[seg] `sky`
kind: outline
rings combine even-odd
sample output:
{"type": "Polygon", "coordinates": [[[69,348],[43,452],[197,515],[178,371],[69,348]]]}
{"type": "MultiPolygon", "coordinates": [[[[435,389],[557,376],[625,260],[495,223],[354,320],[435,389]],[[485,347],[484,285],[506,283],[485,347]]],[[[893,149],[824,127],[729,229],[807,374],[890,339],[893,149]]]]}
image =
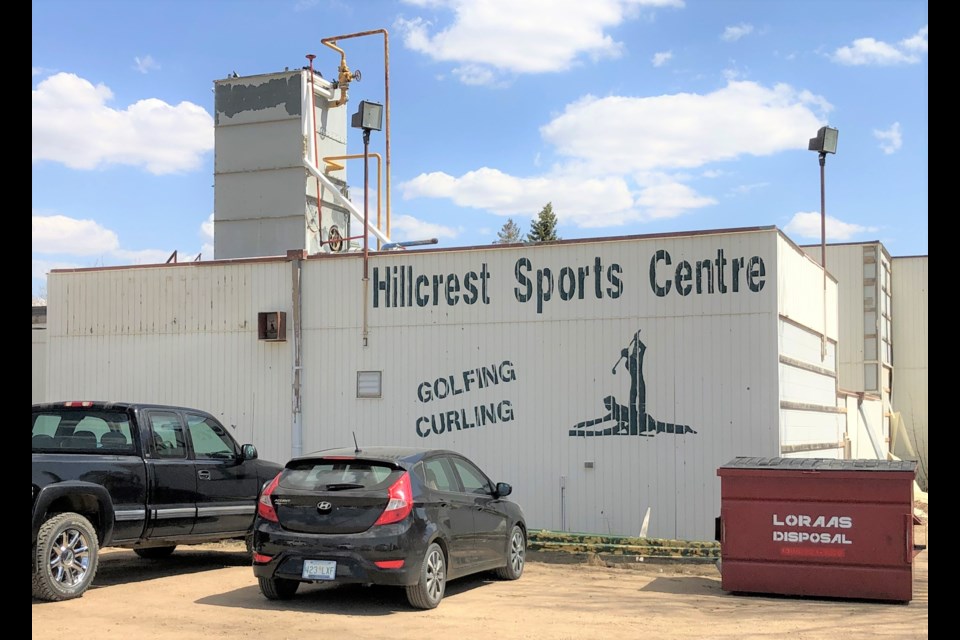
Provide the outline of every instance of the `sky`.
{"type": "MultiPolygon", "coordinates": [[[[807,146],[824,125],[838,130],[837,153],[825,155],[823,187],[827,243],[881,241],[893,257],[928,255],[928,3],[922,0],[359,0],[33,0],[32,26],[32,298],[46,297],[46,275],[51,269],[164,263],[177,251],[177,261],[214,258],[214,81],[283,71],[310,64],[327,79],[336,78],[340,55],[320,40],[373,31],[377,34],[338,40],[351,71],[362,71],[349,90],[351,114],[361,99],[383,103],[389,87],[391,241],[436,240],[439,247],[490,245],[509,219],[525,234],[546,203],[552,206],[561,240],[774,225],[800,246],[821,243],[821,172],[817,153],[807,146]]],[[[346,170],[354,201],[362,211],[363,168],[346,170]]],[[[347,154],[363,153],[361,131],[348,128],[347,154]]],[[[383,132],[372,132],[368,151],[385,155],[383,132]]]]}

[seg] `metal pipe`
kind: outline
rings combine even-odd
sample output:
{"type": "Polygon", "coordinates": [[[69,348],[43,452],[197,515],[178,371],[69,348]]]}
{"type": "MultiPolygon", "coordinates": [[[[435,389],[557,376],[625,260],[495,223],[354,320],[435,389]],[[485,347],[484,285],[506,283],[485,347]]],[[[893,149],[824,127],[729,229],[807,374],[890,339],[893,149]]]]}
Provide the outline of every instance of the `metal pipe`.
{"type": "MultiPolygon", "coordinates": [[[[318,142],[316,138],[316,110],[313,61],[316,57],[314,54],[307,54],[306,57],[309,62],[310,80],[309,78],[311,96],[310,107],[311,108],[309,121],[311,124],[311,144],[314,150],[314,162],[319,165],[319,155],[318,142]]],[[[317,203],[317,225],[322,247],[322,188],[319,180],[315,178],[315,184],[317,203]]]]}
{"type": "Polygon", "coordinates": [[[299,456],[303,453],[302,432],[301,374],[302,370],[301,352],[301,312],[302,290],[301,284],[302,276],[302,253],[296,251],[298,255],[292,261],[292,296],[293,318],[293,346],[294,352],[292,412],[291,451],[291,457],[299,456]]]}
{"type": "Polygon", "coordinates": [[[826,249],[825,238],[825,161],[826,153],[821,151],[819,155],[820,175],[821,222],[821,263],[823,275],[823,333],[821,343],[821,361],[825,360],[826,356],[827,316],[827,274],[825,264],[826,249]]]}
{"type": "MultiPolygon", "coordinates": [[[[375,157],[377,161],[377,224],[376,228],[382,231],[381,218],[381,194],[382,158],[379,153],[368,153],[368,157],[375,157]]],[[[350,154],[352,155],[332,156],[327,156],[323,158],[326,171],[344,170],[346,168],[335,160],[356,159],[364,158],[364,154],[350,154]]],[[[380,239],[378,237],[378,250],[382,248],[380,239]]],[[[389,215],[387,215],[387,223],[389,229],[389,215]]]]}
{"type": "MultiPolygon", "coordinates": [[[[304,167],[314,175],[330,190],[335,199],[348,209],[355,219],[364,223],[363,213],[345,196],[336,187],[313,163],[309,158],[304,157],[302,160],[304,167]]],[[[371,227],[368,231],[384,243],[389,243],[391,239],[378,229],[371,227]]]]}
{"type": "Polygon", "coordinates": [[[369,201],[369,147],[370,129],[363,129],[364,156],[364,223],[363,246],[363,325],[362,334],[364,347],[368,347],[367,299],[368,297],[368,255],[369,221],[368,217],[369,201]]]}
{"type": "MultiPolygon", "coordinates": [[[[375,30],[324,38],[321,43],[341,53],[341,65],[342,69],[346,67],[344,52],[333,44],[338,40],[378,34],[382,34],[384,39],[384,80],[385,138],[386,174],[386,206],[387,222],[386,235],[390,236],[391,228],[390,216],[391,210],[391,135],[389,77],[389,37],[386,29],[375,30]]],[[[342,100],[346,102],[346,94],[345,89],[342,93],[342,100]]],[[[347,75],[349,79],[349,69],[347,75]]],[[[340,106],[336,104],[330,106],[340,106]]]]}

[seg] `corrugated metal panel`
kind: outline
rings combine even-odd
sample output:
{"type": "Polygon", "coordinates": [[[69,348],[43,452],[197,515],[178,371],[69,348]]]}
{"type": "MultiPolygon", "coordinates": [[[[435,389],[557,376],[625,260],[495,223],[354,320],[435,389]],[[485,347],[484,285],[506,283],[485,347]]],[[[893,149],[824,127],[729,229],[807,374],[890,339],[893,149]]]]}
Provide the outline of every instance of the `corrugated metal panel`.
{"type": "Polygon", "coordinates": [[[899,412],[919,460],[916,479],[922,488],[927,487],[928,438],[928,256],[903,258],[893,258],[892,263],[893,292],[892,296],[894,367],[894,381],[892,387],[892,405],[894,410],[899,412]]]}
{"type": "Polygon", "coordinates": [[[291,267],[285,262],[241,264],[190,263],[179,266],[52,273],[47,277],[50,294],[49,329],[49,362],[57,363],[49,379],[49,400],[88,399],[174,403],[206,409],[218,416],[242,442],[254,442],[266,457],[285,458],[290,446],[291,342],[268,343],[257,339],[257,314],[261,311],[283,311],[291,315],[291,267]]]}
{"type": "MultiPolygon", "coordinates": [[[[454,448],[474,458],[496,479],[513,483],[534,527],[637,536],[648,508],[650,537],[712,540],[720,502],[716,467],[734,457],[780,455],[779,313],[806,318],[782,297],[804,294],[792,284],[818,281],[820,270],[812,261],[791,259],[789,287],[780,273],[782,235],[773,229],[452,251],[413,251],[371,255],[367,304],[367,345],[364,341],[363,256],[335,256],[305,261],[302,281],[303,451],[358,442],[454,448]],[[382,398],[357,398],[357,371],[383,372],[382,398]],[[619,426],[638,435],[585,435],[619,426]]],[[[51,274],[51,357],[64,363],[50,385],[71,398],[106,394],[196,405],[216,412],[256,444],[265,458],[286,458],[291,446],[292,345],[291,262],[225,263],[51,274]],[[256,313],[270,309],[288,312],[288,343],[266,343],[256,339],[256,313]]]]}
{"type": "Polygon", "coordinates": [[[31,391],[32,403],[36,403],[48,400],[47,395],[47,332],[45,328],[34,325],[32,329],[32,362],[31,391]]]}
{"type": "Polygon", "coordinates": [[[535,526],[636,536],[647,508],[651,508],[650,536],[712,538],[718,499],[715,466],[736,453],[777,454],[776,232],[757,233],[450,252],[413,252],[373,256],[370,261],[370,298],[368,346],[362,347],[362,260],[353,257],[308,261],[305,274],[304,364],[316,393],[304,402],[304,450],[352,443],[353,430],[361,442],[450,447],[473,457],[497,478],[513,483],[535,526]],[[605,397],[627,406],[631,380],[621,354],[638,330],[645,349],[642,371],[648,413],[661,422],[689,426],[696,434],[659,433],[652,437],[570,437],[577,424],[605,417],[605,397]],[[383,370],[383,398],[357,400],[355,387],[357,370],[383,370]],[[764,276],[752,275],[755,292],[748,286],[746,266],[754,255],[763,258],[764,276]],[[481,390],[477,370],[507,373],[481,390]],[[692,288],[686,296],[676,294],[676,267],[681,266],[681,284],[692,288]],[[696,294],[697,261],[700,265],[700,294],[696,294]]]}

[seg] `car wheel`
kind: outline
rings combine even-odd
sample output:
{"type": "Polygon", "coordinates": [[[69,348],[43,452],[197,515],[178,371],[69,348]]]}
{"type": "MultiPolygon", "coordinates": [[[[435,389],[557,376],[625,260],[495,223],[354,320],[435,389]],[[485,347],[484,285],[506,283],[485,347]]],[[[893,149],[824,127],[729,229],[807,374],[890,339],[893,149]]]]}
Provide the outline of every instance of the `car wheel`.
{"type": "Polygon", "coordinates": [[[521,576],[524,568],[525,560],[525,549],[526,539],[523,530],[519,525],[515,525],[512,530],[510,535],[506,557],[506,565],[497,569],[496,574],[499,578],[507,580],[516,580],[521,576]]]}
{"type": "Polygon", "coordinates": [[[177,545],[171,545],[169,546],[137,548],[133,549],[134,553],[140,557],[146,559],[158,559],[165,558],[171,555],[175,549],[177,545]]]}
{"type": "Polygon", "coordinates": [[[38,532],[37,542],[33,550],[33,566],[32,585],[33,597],[47,601],[62,601],[82,596],[92,582],[98,567],[99,548],[96,531],[88,519],[78,513],[66,512],[55,515],[42,524],[38,532]]]}
{"type": "Polygon", "coordinates": [[[258,580],[260,590],[265,597],[271,600],[284,600],[292,598],[298,590],[299,585],[299,581],[280,578],[266,578],[260,577],[258,580]]]}
{"type": "Polygon", "coordinates": [[[420,570],[418,583],[406,587],[406,593],[408,601],[413,607],[421,609],[431,609],[437,607],[445,592],[446,576],[446,564],[443,551],[437,543],[431,543],[426,552],[420,570]]]}

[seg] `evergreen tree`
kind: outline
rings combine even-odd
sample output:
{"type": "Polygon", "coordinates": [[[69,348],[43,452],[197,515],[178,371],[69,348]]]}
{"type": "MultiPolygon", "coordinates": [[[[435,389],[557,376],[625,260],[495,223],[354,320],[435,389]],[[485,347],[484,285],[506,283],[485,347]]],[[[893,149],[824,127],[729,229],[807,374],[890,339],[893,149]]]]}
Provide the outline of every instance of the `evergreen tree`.
{"type": "Polygon", "coordinates": [[[511,217],[507,221],[498,233],[498,238],[493,244],[509,244],[521,242],[521,230],[514,222],[511,217]]]}
{"type": "Polygon", "coordinates": [[[539,213],[537,219],[531,223],[531,229],[526,238],[526,243],[536,243],[560,240],[556,233],[557,220],[552,208],[552,203],[548,202],[539,213]]]}

